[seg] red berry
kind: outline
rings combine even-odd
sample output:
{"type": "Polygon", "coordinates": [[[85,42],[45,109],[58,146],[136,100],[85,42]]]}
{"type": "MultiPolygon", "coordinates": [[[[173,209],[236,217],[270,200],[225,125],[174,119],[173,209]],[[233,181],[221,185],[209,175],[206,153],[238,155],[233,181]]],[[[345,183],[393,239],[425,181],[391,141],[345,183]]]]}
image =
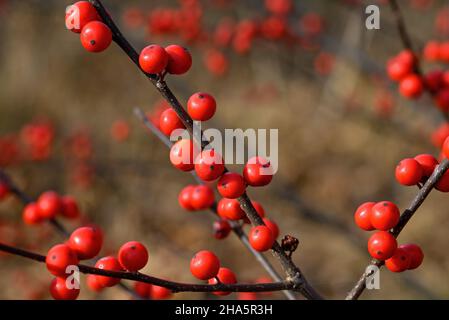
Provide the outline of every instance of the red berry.
{"type": "Polygon", "coordinates": [[[148,252],[145,246],[139,242],[135,241],[130,241],[121,246],[118,254],[118,258],[121,265],[124,269],[129,271],[134,272],[138,271],[145,267],[148,261],[148,252]]]}
{"type": "Polygon", "coordinates": [[[429,61],[437,61],[439,58],[439,50],[440,46],[438,42],[436,41],[429,41],[424,48],[423,54],[425,59],[429,61]]]}
{"type": "Polygon", "coordinates": [[[98,255],[102,247],[103,241],[103,235],[101,230],[96,227],[92,226],[85,226],[77,229],[73,231],[69,239],[68,244],[71,249],[75,252],[80,260],[84,260],[91,259],[98,255]]]}
{"type": "Polygon", "coordinates": [[[23,219],[26,224],[30,225],[34,225],[39,223],[43,221],[36,203],[28,203],[30,204],[26,205],[23,211],[23,219]]]}
{"type": "Polygon", "coordinates": [[[190,266],[190,270],[193,276],[201,280],[207,280],[216,276],[220,268],[220,262],[216,255],[209,251],[203,250],[195,254],[191,260],[190,266]]]}
{"type": "Polygon", "coordinates": [[[244,168],[243,173],[244,178],[247,184],[256,187],[264,186],[270,183],[272,179],[273,175],[273,171],[271,165],[269,161],[261,157],[254,157],[249,159],[244,168]]]}
{"type": "Polygon", "coordinates": [[[388,259],[393,256],[397,248],[397,242],[393,235],[388,232],[384,231],[378,231],[371,236],[368,241],[368,250],[371,256],[376,259],[380,260],[384,260],[388,259]]]}
{"type": "Polygon", "coordinates": [[[97,280],[99,276],[95,275],[89,274],[86,279],[86,283],[90,290],[91,290],[94,292],[99,292],[103,290],[104,288],[103,286],[99,284],[97,280]]]}
{"type": "Polygon", "coordinates": [[[263,218],[263,221],[265,225],[269,228],[272,233],[273,236],[275,240],[278,238],[279,234],[279,228],[277,224],[274,221],[267,218],[263,218]]]}
{"type": "Polygon", "coordinates": [[[449,42],[444,42],[440,44],[439,51],[439,59],[444,62],[449,62],[449,42]]]}
{"type": "Polygon", "coordinates": [[[387,72],[390,78],[394,81],[400,81],[410,74],[411,74],[413,70],[412,71],[413,66],[397,58],[394,58],[387,63],[387,72]]]}
{"type": "Polygon", "coordinates": [[[192,64],[192,58],[190,52],[185,48],[181,46],[177,45],[171,45],[164,48],[168,55],[168,63],[166,69],[168,73],[180,75],[185,73],[191,68],[192,64]]]}
{"type": "MultiPolygon", "coordinates": [[[[221,284],[233,284],[237,283],[237,279],[235,275],[230,269],[223,267],[221,267],[218,272],[217,277],[221,284]]],[[[217,291],[219,292],[214,292],[215,295],[222,296],[228,295],[232,292],[227,292],[217,291]]],[[[216,278],[212,278],[207,281],[211,285],[217,284],[217,280],[216,278]]]]}
{"type": "Polygon", "coordinates": [[[357,226],[363,230],[368,231],[375,230],[370,221],[371,211],[372,213],[372,208],[375,204],[375,202],[366,202],[364,203],[358,207],[354,215],[354,219],[357,226]]]}
{"type": "MultiPolygon", "coordinates": [[[[107,256],[98,260],[95,265],[95,268],[112,271],[123,271],[123,270],[119,262],[115,257],[111,256],[107,256]]],[[[97,275],[97,284],[102,287],[110,287],[114,286],[119,283],[121,279],[119,278],[114,278],[106,276],[101,276],[97,275]]]]}
{"type": "Polygon", "coordinates": [[[231,172],[227,172],[220,178],[217,184],[217,189],[221,196],[232,199],[242,196],[246,188],[246,184],[244,178],[239,174],[231,172]]]}
{"type": "Polygon", "coordinates": [[[108,26],[102,22],[98,21],[92,21],[85,25],[82,30],[80,37],[81,43],[86,50],[90,52],[101,52],[107,49],[110,45],[112,41],[112,33],[108,26]]]}
{"type": "Polygon", "coordinates": [[[211,181],[215,180],[220,177],[223,173],[225,168],[224,165],[224,161],[221,155],[213,149],[203,150],[198,156],[195,161],[195,171],[197,175],[201,180],[206,181],[211,181]]]}
{"type": "Polygon", "coordinates": [[[441,88],[443,84],[443,72],[440,70],[437,70],[426,73],[424,77],[424,82],[427,89],[429,90],[433,93],[438,92],[441,88]]]}
{"type": "Polygon", "coordinates": [[[67,8],[65,22],[66,20],[66,27],[73,32],[80,33],[84,26],[90,22],[98,20],[102,20],[101,19],[97,11],[93,5],[87,1],[79,1],[67,8]]]}
{"type": "Polygon", "coordinates": [[[258,227],[253,227],[250,232],[249,239],[249,241],[253,249],[257,251],[262,252],[269,250],[273,245],[275,241],[275,238],[271,230],[266,226],[256,226],[258,227]]]}
{"type": "Polygon", "coordinates": [[[1,181],[0,182],[0,200],[3,200],[9,193],[10,192],[9,187],[7,184],[1,181]]]}
{"type": "Polygon", "coordinates": [[[435,100],[437,107],[441,110],[445,112],[448,112],[449,110],[449,88],[442,88],[437,94],[435,100]]]}
{"type": "Polygon", "coordinates": [[[150,292],[152,288],[152,285],[148,283],[137,281],[135,282],[134,283],[134,290],[137,294],[140,297],[145,299],[150,297],[150,292]]]}
{"type": "Polygon", "coordinates": [[[242,209],[238,200],[234,199],[231,199],[223,198],[218,202],[217,207],[217,212],[220,217],[224,219],[233,220],[239,220],[245,217],[245,213],[242,209]]]}
{"type": "Polygon", "coordinates": [[[191,211],[195,210],[193,206],[192,205],[192,197],[193,191],[196,187],[192,185],[189,185],[184,188],[183,188],[179,194],[178,198],[178,202],[182,208],[186,210],[191,211]]]}
{"type": "Polygon", "coordinates": [[[48,252],[46,258],[46,265],[48,270],[54,275],[60,277],[66,277],[71,274],[66,273],[66,267],[73,265],[77,265],[79,262],[75,252],[71,250],[69,246],[65,244],[58,244],[51,248],[48,252]]]}
{"type": "Polygon", "coordinates": [[[396,226],[399,220],[400,216],[400,212],[398,208],[394,203],[387,201],[383,201],[377,203],[372,207],[370,216],[370,220],[371,224],[375,229],[379,230],[386,231],[396,226]]]}
{"type": "Polygon", "coordinates": [[[81,289],[70,288],[70,290],[67,286],[65,278],[55,277],[52,281],[50,285],[50,292],[52,296],[55,300],[76,300],[79,294],[80,290],[81,289]]]}
{"type": "Polygon", "coordinates": [[[56,192],[52,191],[48,191],[42,194],[41,194],[36,203],[40,214],[43,219],[50,219],[54,218],[57,214],[61,212],[61,201],[59,196],[56,192]]]}
{"type": "Polygon", "coordinates": [[[402,79],[399,86],[399,90],[402,95],[407,98],[413,99],[417,98],[422,94],[423,90],[423,84],[421,79],[418,75],[414,74],[411,74],[402,79]]]}
{"type": "Polygon", "coordinates": [[[61,214],[65,217],[70,219],[74,219],[80,216],[80,211],[78,205],[76,201],[73,197],[69,196],[64,196],[60,198],[61,202],[61,214]]]}
{"type": "Polygon", "coordinates": [[[216,109],[216,102],[213,96],[206,93],[199,92],[192,95],[189,99],[187,103],[187,109],[189,114],[193,120],[200,121],[206,121],[212,118],[215,113],[216,109]]]}
{"type": "Polygon", "coordinates": [[[230,224],[227,220],[221,219],[222,220],[215,221],[213,224],[213,233],[215,238],[220,240],[226,238],[232,230],[230,224]]]}
{"type": "Polygon", "coordinates": [[[240,300],[244,300],[248,301],[253,300],[257,300],[257,294],[254,292],[238,292],[237,295],[237,299],[240,300]]]}
{"type": "Polygon", "coordinates": [[[292,10],[293,4],[291,0],[265,0],[265,6],[268,10],[274,14],[279,15],[283,15],[288,13],[292,10]]]}
{"type": "Polygon", "coordinates": [[[411,263],[411,258],[407,250],[403,249],[402,250],[400,246],[396,251],[393,256],[385,261],[385,265],[390,271],[395,272],[402,272],[408,269],[411,263]]]}
{"type": "Polygon", "coordinates": [[[197,152],[193,142],[189,139],[183,139],[178,141],[171,147],[170,152],[170,160],[173,165],[177,168],[183,171],[189,171],[194,170],[195,166],[193,162],[194,156],[197,152]]]}
{"type": "Polygon", "coordinates": [[[173,131],[177,129],[184,129],[185,127],[175,111],[172,108],[168,108],[160,115],[159,126],[160,129],[165,135],[170,136],[173,131]]]}
{"type": "Polygon", "coordinates": [[[423,175],[423,170],[421,166],[414,158],[408,158],[403,160],[397,165],[395,173],[396,180],[401,184],[407,186],[417,185],[422,179],[423,175]]]}
{"type": "Polygon", "coordinates": [[[194,187],[192,191],[191,198],[191,206],[192,206],[194,210],[204,210],[209,208],[214,204],[215,200],[215,196],[213,191],[209,186],[205,185],[199,185],[194,187]]]}
{"type": "Polygon", "coordinates": [[[139,58],[139,62],[140,66],[144,72],[151,74],[159,74],[167,67],[169,56],[163,47],[154,44],[146,47],[141,51],[139,58]]]}
{"type": "Polygon", "coordinates": [[[156,300],[164,300],[169,298],[172,296],[172,292],[168,289],[164,287],[153,285],[152,284],[150,291],[150,298],[156,300]]]}
{"type": "Polygon", "coordinates": [[[419,155],[418,155],[414,158],[420,165],[422,169],[423,173],[423,177],[422,181],[426,181],[432,174],[436,166],[439,164],[437,159],[433,156],[429,154],[421,154],[419,155]]]}
{"type": "Polygon", "coordinates": [[[424,258],[424,256],[423,252],[419,246],[415,244],[404,244],[398,247],[406,251],[410,257],[410,263],[408,267],[409,270],[415,269],[419,267],[422,263],[424,258]]]}

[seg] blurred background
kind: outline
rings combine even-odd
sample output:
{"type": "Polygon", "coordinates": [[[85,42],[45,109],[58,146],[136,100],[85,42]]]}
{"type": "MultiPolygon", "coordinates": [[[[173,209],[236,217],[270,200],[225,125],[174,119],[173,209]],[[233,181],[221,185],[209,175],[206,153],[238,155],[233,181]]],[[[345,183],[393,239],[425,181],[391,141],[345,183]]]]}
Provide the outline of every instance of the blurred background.
{"type": "MultiPolygon", "coordinates": [[[[293,1],[293,8],[282,18],[266,9],[263,0],[141,1],[103,0],[104,4],[129,40],[139,50],[151,43],[165,45],[175,43],[188,47],[193,57],[193,68],[184,76],[167,76],[167,81],[183,104],[193,92],[204,91],[215,95],[218,106],[216,116],[204,126],[214,128],[279,128],[279,170],[271,184],[264,188],[248,190],[251,198],[262,203],[268,216],[277,222],[283,235],[294,235],[301,242],[293,258],[317,290],[327,298],[340,299],[351,289],[369,261],[366,245],[369,233],[360,231],[353,222],[353,213],[361,202],[390,200],[405,210],[418,188],[399,186],[394,177],[395,166],[401,159],[423,153],[439,154],[443,119],[428,95],[411,102],[397,95],[397,85],[388,79],[385,70],[385,62],[403,49],[390,8],[385,1],[293,1]],[[365,6],[377,3],[381,10],[381,30],[365,29],[365,6]]],[[[173,168],[168,159],[168,150],[158,138],[147,131],[133,113],[133,107],[141,107],[154,120],[165,106],[157,92],[116,45],[99,54],[87,53],[80,44],[78,35],[65,29],[64,12],[70,2],[58,0],[1,0],[0,8],[0,165],[23,190],[35,198],[46,189],[73,195],[79,200],[84,216],[77,221],[61,221],[70,231],[88,221],[100,225],[105,235],[103,254],[114,253],[126,240],[142,241],[150,251],[150,261],[143,271],[151,275],[183,282],[196,282],[188,268],[193,253],[203,249],[215,251],[224,266],[233,268],[240,282],[253,282],[268,275],[233,234],[223,240],[216,240],[212,233],[213,216],[206,212],[185,212],[176,199],[182,187],[193,182],[192,177],[173,168]]],[[[398,239],[400,243],[417,242],[423,249],[426,257],[421,268],[396,275],[383,269],[381,275],[381,290],[366,290],[362,299],[425,299],[449,297],[449,260],[446,250],[449,222],[447,194],[434,191],[398,239]]],[[[51,276],[43,265],[3,254],[0,258],[0,299],[49,299],[48,287],[51,276]]],[[[21,218],[23,206],[16,198],[9,197],[0,203],[0,241],[45,254],[50,247],[64,240],[50,225],[25,226],[21,218]]],[[[449,9],[445,0],[399,1],[415,47],[420,52],[428,40],[448,39],[449,9]]],[[[82,287],[80,299],[130,299],[130,294],[116,287],[97,294],[82,287]]],[[[173,299],[216,299],[212,294],[179,293],[173,299]]],[[[423,62],[424,71],[445,68],[439,63],[423,62]]],[[[278,299],[285,298],[279,293],[257,297],[278,299]]],[[[267,254],[275,267],[280,265],[267,254]]]]}

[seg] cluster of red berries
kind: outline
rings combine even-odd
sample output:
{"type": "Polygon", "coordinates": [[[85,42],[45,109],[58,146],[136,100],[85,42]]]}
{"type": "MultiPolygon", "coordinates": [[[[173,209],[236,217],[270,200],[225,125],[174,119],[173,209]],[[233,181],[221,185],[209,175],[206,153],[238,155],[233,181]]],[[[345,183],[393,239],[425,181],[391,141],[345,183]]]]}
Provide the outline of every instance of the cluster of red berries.
{"type": "Polygon", "coordinates": [[[94,6],[87,1],[79,1],[68,8],[65,19],[67,28],[75,33],[79,33],[82,46],[89,52],[101,52],[107,49],[111,44],[113,36],[109,27],[101,21],[102,20],[94,6]]]}
{"type": "Polygon", "coordinates": [[[172,292],[168,289],[167,288],[142,282],[135,282],[134,286],[134,290],[136,294],[140,297],[144,299],[160,300],[164,300],[169,298],[172,296],[172,292]]]}
{"type": "Polygon", "coordinates": [[[164,48],[156,44],[152,44],[144,48],[141,52],[139,58],[139,64],[143,71],[150,74],[161,74],[164,70],[170,74],[180,75],[185,73],[192,67],[192,59],[191,55],[187,49],[178,45],[170,45],[164,48]]]}
{"type": "Polygon", "coordinates": [[[354,217],[355,223],[363,230],[367,231],[378,230],[368,239],[368,252],[374,258],[385,262],[386,267],[393,272],[400,272],[411,269],[417,268],[422,263],[424,255],[418,245],[410,244],[406,244],[398,247],[397,240],[388,230],[392,229],[398,224],[400,217],[400,213],[398,207],[393,203],[388,201],[376,202],[368,202],[364,203],[357,208],[354,217]]]}
{"type": "Polygon", "coordinates": [[[388,61],[387,66],[387,72],[390,78],[394,81],[399,82],[399,92],[405,97],[411,99],[416,99],[420,97],[424,89],[424,85],[422,80],[420,76],[416,74],[415,70],[416,64],[416,58],[413,52],[409,50],[404,50],[394,57],[388,61]]]}
{"type": "MultiPolygon", "coordinates": [[[[201,280],[207,280],[209,284],[213,285],[218,283],[225,284],[233,284],[237,283],[237,279],[233,271],[228,268],[222,267],[220,266],[220,262],[216,255],[209,251],[203,250],[195,254],[191,260],[190,265],[190,270],[193,276],[201,280]]],[[[215,295],[222,296],[229,295],[231,292],[223,292],[214,292],[215,295]]]]}
{"type": "MultiPolygon", "coordinates": [[[[51,283],[50,292],[55,299],[76,299],[79,294],[79,286],[72,288],[66,285],[66,278],[72,274],[66,270],[70,266],[76,266],[80,260],[87,260],[95,258],[100,252],[103,244],[103,233],[98,227],[92,226],[84,226],[73,231],[66,243],[53,246],[48,252],[46,258],[46,263],[48,271],[56,277],[51,283]]],[[[148,252],[145,246],[136,241],[130,241],[120,247],[117,257],[113,256],[107,256],[100,259],[95,263],[95,268],[111,271],[121,271],[136,272],[145,267],[148,261],[148,252]]],[[[106,276],[94,275],[89,275],[87,279],[88,287],[94,291],[99,291],[107,287],[111,287],[117,285],[121,279],[106,276]]]]}
{"type": "Polygon", "coordinates": [[[26,205],[24,208],[22,217],[25,223],[29,225],[34,225],[49,220],[54,219],[58,215],[70,219],[77,219],[80,215],[80,211],[76,200],[70,196],[61,196],[54,191],[46,191],[39,196],[37,200],[26,205]]]}

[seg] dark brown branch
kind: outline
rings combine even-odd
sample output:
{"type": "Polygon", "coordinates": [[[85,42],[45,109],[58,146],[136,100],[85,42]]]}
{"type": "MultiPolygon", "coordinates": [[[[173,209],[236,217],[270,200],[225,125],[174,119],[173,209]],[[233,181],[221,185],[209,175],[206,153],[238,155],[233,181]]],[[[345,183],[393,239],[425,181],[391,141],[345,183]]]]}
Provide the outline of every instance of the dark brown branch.
{"type": "MultiPolygon", "coordinates": [[[[402,213],[399,221],[396,227],[391,230],[390,233],[397,238],[403,229],[419,208],[425,200],[440,179],[449,168],[449,159],[444,159],[429,178],[413,200],[408,208],[402,213]]],[[[365,271],[360,278],[356,284],[346,297],[346,300],[354,300],[358,299],[364,290],[367,277],[371,275],[365,271]]],[[[385,262],[374,259],[370,261],[370,265],[376,266],[380,268],[385,262]]]]}
{"type": "MultiPolygon", "coordinates": [[[[94,5],[103,21],[111,30],[113,34],[113,39],[135,64],[148,78],[176,113],[194,139],[193,130],[193,121],[170,89],[165,81],[157,76],[146,73],[140,68],[137,51],[132,46],[123,35],[103,5],[100,0],[88,0],[94,5]]],[[[273,246],[272,251],[274,256],[278,259],[288,278],[295,282],[298,289],[307,299],[323,299],[307,282],[301,271],[287,256],[281,249],[277,241],[273,246]]],[[[248,196],[245,194],[238,200],[247,216],[254,225],[262,225],[264,224],[249,200],[248,196]]],[[[201,139],[200,143],[202,147],[208,146],[208,142],[201,139]]]]}
{"type": "MultiPolygon", "coordinates": [[[[291,281],[285,281],[269,283],[253,284],[217,284],[213,285],[180,283],[166,280],[154,277],[140,273],[136,273],[104,270],[85,265],[79,264],[78,267],[80,271],[85,274],[91,274],[135,281],[143,282],[167,288],[174,292],[214,292],[218,291],[237,292],[264,292],[286,290],[290,290],[294,288],[295,284],[291,281]]],[[[46,257],[38,254],[4,244],[0,243],[0,251],[7,252],[14,255],[26,258],[39,262],[45,262],[46,257]]]]}

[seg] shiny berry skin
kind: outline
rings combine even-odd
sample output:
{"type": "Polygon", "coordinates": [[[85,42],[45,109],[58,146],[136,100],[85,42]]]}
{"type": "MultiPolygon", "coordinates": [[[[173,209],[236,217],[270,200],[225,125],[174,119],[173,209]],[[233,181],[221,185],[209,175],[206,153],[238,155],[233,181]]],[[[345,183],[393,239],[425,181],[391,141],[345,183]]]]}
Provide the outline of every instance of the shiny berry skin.
{"type": "Polygon", "coordinates": [[[91,259],[98,255],[102,247],[103,241],[103,235],[102,231],[98,228],[93,226],[87,226],[85,227],[81,227],[73,231],[69,239],[68,244],[71,249],[76,253],[78,259],[83,260],[91,259]]]}
{"type": "Polygon", "coordinates": [[[52,191],[48,191],[42,194],[41,194],[36,203],[40,214],[43,219],[51,219],[55,217],[61,210],[61,204],[60,197],[56,192],[52,191]]]}
{"type": "Polygon", "coordinates": [[[189,51],[185,48],[181,46],[177,45],[171,45],[164,48],[168,55],[168,63],[166,69],[168,73],[173,74],[180,75],[185,73],[191,68],[192,64],[192,57],[189,51]]]}
{"type": "Polygon", "coordinates": [[[66,267],[73,265],[78,265],[79,262],[75,252],[71,250],[69,246],[65,244],[58,244],[51,248],[48,252],[46,258],[46,265],[48,270],[54,275],[60,277],[66,277],[70,275],[66,273],[66,267]]]}
{"type": "Polygon", "coordinates": [[[208,150],[203,150],[198,156],[195,161],[195,171],[197,175],[201,180],[206,181],[212,181],[218,179],[223,173],[225,168],[223,159],[221,155],[213,149],[208,150]]]}
{"type": "Polygon", "coordinates": [[[84,26],[90,22],[94,21],[101,20],[101,19],[97,11],[93,5],[87,1],[79,1],[74,4],[68,8],[66,15],[66,27],[73,32],[80,33],[84,26]],[[75,25],[78,23],[79,21],[79,25],[75,25]]]}
{"type": "Polygon", "coordinates": [[[412,74],[411,74],[402,79],[399,85],[399,90],[401,94],[402,95],[407,98],[411,99],[415,99],[419,97],[422,93],[423,91],[423,83],[421,79],[418,75],[412,74]]]}
{"type": "Polygon", "coordinates": [[[0,200],[2,200],[8,195],[10,191],[8,185],[5,183],[1,181],[0,182],[0,200]]]}
{"type": "Polygon", "coordinates": [[[153,44],[144,48],[141,52],[139,58],[139,62],[140,66],[144,72],[151,74],[160,74],[167,67],[169,56],[163,47],[153,44]]]}
{"type": "Polygon", "coordinates": [[[245,217],[245,213],[241,207],[239,202],[235,199],[231,199],[223,198],[218,202],[217,207],[217,212],[220,217],[224,219],[231,220],[239,220],[245,217]]]}
{"type": "Polygon", "coordinates": [[[191,198],[191,206],[192,206],[194,210],[204,210],[210,208],[213,204],[215,200],[215,196],[213,191],[212,188],[206,185],[199,185],[194,187],[192,191],[191,198]]]}
{"type": "Polygon", "coordinates": [[[227,172],[221,176],[222,177],[218,180],[217,187],[218,191],[222,197],[227,198],[234,199],[242,196],[245,191],[246,187],[246,183],[243,177],[239,174],[231,172],[227,172]]]}
{"type": "MultiPolygon", "coordinates": [[[[229,269],[224,267],[221,267],[218,272],[217,277],[221,284],[233,284],[237,283],[237,279],[235,275],[232,270],[229,269]]],[[[215,295],[221,296],[225,296],[230,294],[232,292],[227,292],[217,291],[219,292],[214,292],[215,295]]],[[[216,278],[212,278],[208,280],[208,284],[212,285],[217,284],[217,280],[216,278]]]]}
{"type": "Polygon", "coordinates": [[[138,271],[145,267],[148,261],[148,252],[145,246],[139,242],[135,241],[130,241],[121,246],[118,255],[118,259],[121,265],[124,269],[129,271],[134,272],[138,271]]]}
{"type": "Polygon", "coordinates": [[[357,226],[363,230],[368,231],[370,231],[375,230],[370,221],[371,212],[372,208],[375,204],[375,202],[366,202],[364,203],[358,207],[354,215],[354,220],[357,226]]]}
{"type": "Polygon", "coordinates": [[[189,185],[184,188],[183,188],[179,194],[178,198],[178,202],[180,206],[184,209],[188,211],[192,211],[196,209],[192,206],[192,197],[193,191],[196,187],[193,185],[189,185]]]}
{"type": "Polygon", "coordinates": [[[213,234],[215,238],[216,239],[220,240],[225,238],[228,236],[232,229],[230,224],[227,220],[221,219],[222,220],[215,221],[213,224],[213,234]]]}
{"type": "Polygon", "coordinates": [[[203,250],[195,254],[191,260],[190,265],[190,270],[193,276],[201,280],[207,280],[216,276],[220,268],[220,262],[218,258],[217,258],[215,254],[209,251],[203,250]]]}
{"type": "Polygon", "coordinates": [[[170,160],[173,166],[174,166],[180,170],[185,171],[192,171],[195,167],[193,159],[196,152],[193,141],[189,139],[183,139],[178,141],[171,147],[170,152],[170,160]]]}
{"type": "Polygon", "coordinates": [[[270,183],[273,177],[273,173],[271,165],[268,160],[261,157],[254,157],[249,159],[244,168],[243,172],[243,176],[247,184],[251,186],[256,187],[264,186],[270,183]]]}
{"type": "Polygon", "coordinates": [[[401,185],[410,186],[416,185],[422,180],[423,174],[423,170],[421,166],[414,158],[408,158],[403,160],[396,166],[395,175],[396,179],[401,185]]]}
{"type": "Polygon", "coordinates": [[[154,300],[164,300],[169,298],[173,295],[172,294],[171,290],[167,289],[167,288],[155,285],[152,285],[150,291],[150,298],[154,300]]]}
{"type": "Polygon", "coordinates": [[[421,154],[414,157],[414,159],[418,162],[422,169],[423,173],[422,183],[423,182],[425,182],[432,174],[434,170],[439,163],[437,159],[433,156],[429,154],[421,154]]]}
{"type": "Polygon", "coordinates": [[[399,220],[400,216],[400,212],[398,208],[394,203],[387,201],[377,202],[371,209],[370,220],[372,226],[377,230],[386,231],[396,226],[399,220]]]}
{"type": "MultiPolygon", "coordinates": [[[[95,265],[95,268],[112,271],[123,271],[123,270],[119,262],[115,257],[111,256],[107,256],[98,260],[95,265]]],[[[121,279],[104,276],[101,276],[97,275],[97,284],[102,287],[110,287],[114,286],[119,283],[121,279]]]]}
{"type": "Polygon", "coordinates": [[[393,256],[397,248],[397,242],[393,235],[388,232],[384,231],[378,231],[371,236],[368,241],[368,251],[371,256],[376,259],[381,260],[387,260],[393,256]]]}
{"type": "Polygon", "coordinates": [[[417,268],[422,264],[424,257],[423,251],[421,249],[418,245],[414,244],[404,244],[398,247],[404,250],[409,254],[410,258],[410,263],[408,267],[409,271],[417,268]]]}
{"type": "Polygon", "coordinates": [[[101,52],[107,49],[110,45],[112,41],[112,33],[108,26],[102,22],[98,21],[92,21],[85,25],[81,32],[80,37],[81,43],[87,51],[96,53],[101,52]]]}
{"type": "Polygon", "coordinates": [[[424,48],[423,53],[424,58],[429,61],[436,61],[439,59],[439,55],[440,45],[437,41],[430,41],[428,42],[427,42],[424,48]]]}
{"type": "Polygon", "coordinates": [[[184,125],[174,110],[170,108],[168,108],[160,115],[159,126],[160,130],[167,136],[170,136],[173,131],[177,129],[184,129],[185,127],[184,125]]]}
{"type": "Polygon", "coordinates": [[[80,214],[80,211],[78,205],[76,201],[73,197],[69,196],[64,196],[60,198],[61,204],[61,215],[67,218],[72,219],[78,218],[80,214]]]}
{"type": "Polygon", "coordinates": [[[187,103],[187,110],[192,119],[198,121],[206,121],[212,118],[215,113],[216,109],[216,102],[213,96],[209,94],[201,92],[199,92],[192,95],[189,99],[187,103]]]}
{"type": "Polygon", "coordinates": [[[134,281],[134,290],[137,294],[140,297],[145,299],[150,297],[150,292],[152,288],[152,285],[148,283],[136,281],[135,283],[134,281]]]}
{"type": "Polygon", "coordinates": [[[25,206],[25,207],[23,211],[23,215],[22,217],[24,222],[28,225],[34,225],[39,223],[43,221],[36,203],[30,203],[25,206]]]}
{"type": "Polygon", "coordinates": [[[266,226],[258,226],[252,228],[249,235],[249,241],[253,249],[257,251],[262,252],[269,250],[273,245],[275,241],[275,238],[273,234],[270,229],[266,226]]]}
{"type": "Polygon", "coordinates": [[[267,218],[263,218],[263,221],[265,225],[269,228],[272,233],[273,236],[275,240],[278,238],[280,231],[278,226],[274,221],[267,218]]]}
{"type": "Polygon", "coordinates": [[[66,278],[57,277],[52,280],[52,281],[50,285],[50,293],[52,297],[56,300],[76,300],[79,295],[80,289],[71,289],[67,288],[66,282],[66,278]]]}
{"type": "Polygon", "coordinates": [[[408,269],[411,263],[411,257],[407,250],[403,249],[400,246],[396,251],[393,256],[385,261],[385,265],[390,271],[395,272],[402,272],[408,269]]]}
{"type": "Polygon", "coordinates": [[[103,290],[105,288],[100,284],[99,284],[97,280],[99,276],[90,274],[86,276],[86,283],[90,290],[94,292],[99,292],[103,290]]]}

